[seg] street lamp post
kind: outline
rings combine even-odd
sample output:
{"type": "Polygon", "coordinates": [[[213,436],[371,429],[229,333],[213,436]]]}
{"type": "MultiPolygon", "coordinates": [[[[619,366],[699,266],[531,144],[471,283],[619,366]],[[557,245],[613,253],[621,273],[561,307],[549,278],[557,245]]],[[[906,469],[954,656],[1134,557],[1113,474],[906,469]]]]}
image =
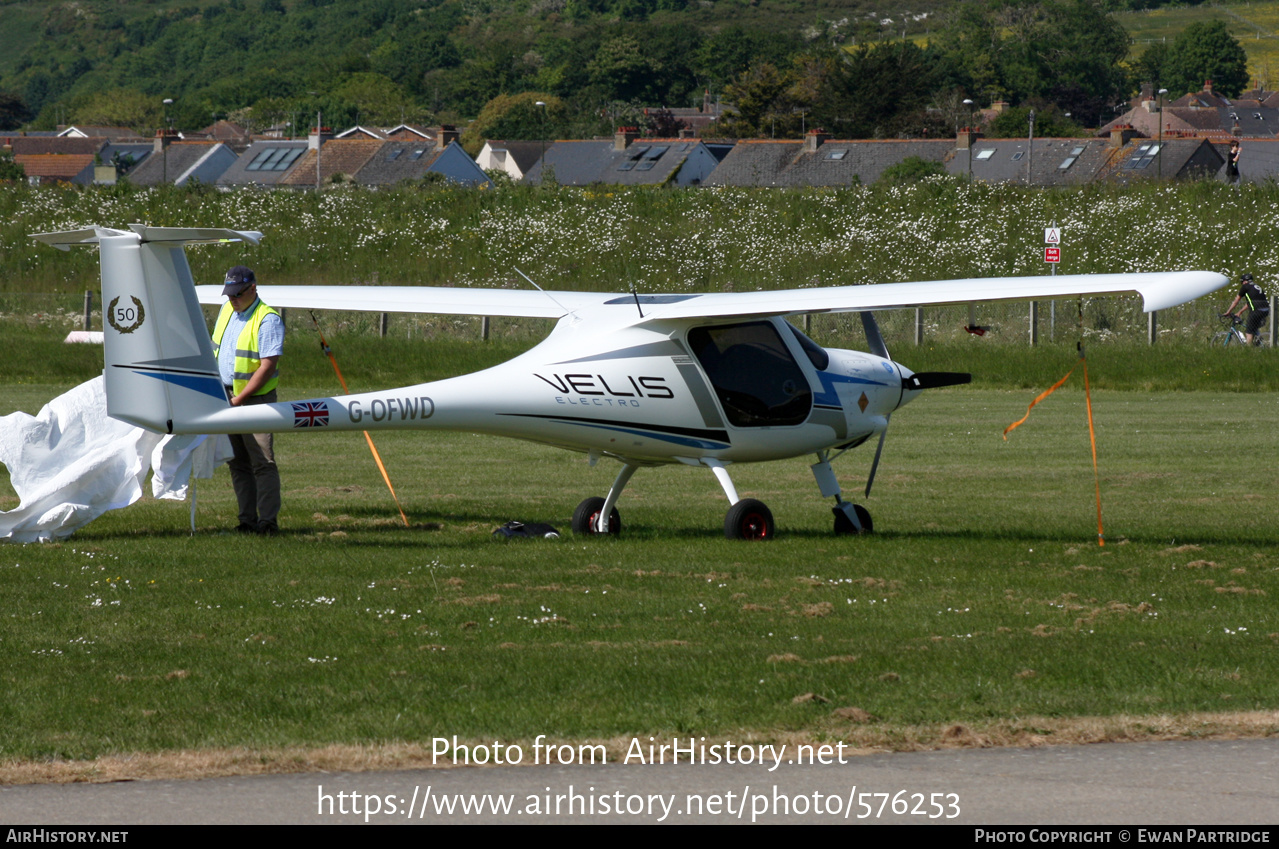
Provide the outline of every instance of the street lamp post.
{"type": "Polygon", "coordinates": [[[1157,178],[1162,179],[1162,153],[1163,147],[1162,143],[1163,121],[1162,111],[1163,107],[1163,98],[1169,91],[1165,88],[1161,88],[1158,92],[1158,110],[1159,119],[1157,159],[1157,178]]]}
{"type": "Polygon", "coordinates": [[[969,116],[969,132],[967,148],[968,148],[968,177],[970,183],[972,179],[972,168],[973,122],[973,112],[974,100],[966,98],[961,102],[968,108],[969,116]]]}
{"type": "Polygon", "coordinates": [[[162,137],[161,141],[162,149],[162,182],[167,184],[167,150],[169,141],[168,134],[171,128],[171,119],[169,115],[169,106],[174,102],[172,98],[166,98],[162,101],[164,105],[164,126],[161,130],[162,137]]]}
{"type": "Polygon", "coordinates": [[[543,101],[536,101],[535,105],[540,108],[541,139],[541,157],[540,162],[542,169],[542,182],[544,182],[545,171],[546,167],[545,159],[546,147],[546,103],[543,101]]]}
{"type": "Polygon", "coordinates": [[[1031,185],[1033,180],[1033,147],[1035,116],[1035,111],[1031,109],[1028,116],[1029,130],[1028,158],[1027,185],[1031,185]]]}

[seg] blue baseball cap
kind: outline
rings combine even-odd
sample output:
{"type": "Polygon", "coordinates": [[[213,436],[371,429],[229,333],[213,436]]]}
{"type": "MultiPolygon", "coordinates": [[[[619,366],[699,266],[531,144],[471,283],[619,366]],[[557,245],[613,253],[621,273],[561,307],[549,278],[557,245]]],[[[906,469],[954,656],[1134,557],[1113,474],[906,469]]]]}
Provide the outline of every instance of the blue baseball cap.
{"type": "Polygon", "coordinates": [[[255,285],[256,279],[253,270],[245,266],[240,265],[230,268],[226,274],[223,292],[224,296],[234,296],[238,295],[250,286],[255,285]]]}

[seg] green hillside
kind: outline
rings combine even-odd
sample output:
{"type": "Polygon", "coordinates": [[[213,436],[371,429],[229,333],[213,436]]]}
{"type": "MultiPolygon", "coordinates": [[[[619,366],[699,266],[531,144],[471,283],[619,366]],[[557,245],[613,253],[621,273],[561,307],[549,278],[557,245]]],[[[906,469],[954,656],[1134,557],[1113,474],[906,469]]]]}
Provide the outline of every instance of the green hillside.
{"type": "Polygon", "coordinates": [[[1186,26],[1194,22],[1223,21],[1232,36],[1239,40],[1247,53],[1249,73],[1262,87],[1272,89],[1279,85],[1279,2],[1251,2],[1231,5],[1178,6],[1139,11],[1114,13],[1116,18],[1133,39],[1130,56],[1135,59],[1151,44],[1162,41],[1171,43],[1186,26]]]}

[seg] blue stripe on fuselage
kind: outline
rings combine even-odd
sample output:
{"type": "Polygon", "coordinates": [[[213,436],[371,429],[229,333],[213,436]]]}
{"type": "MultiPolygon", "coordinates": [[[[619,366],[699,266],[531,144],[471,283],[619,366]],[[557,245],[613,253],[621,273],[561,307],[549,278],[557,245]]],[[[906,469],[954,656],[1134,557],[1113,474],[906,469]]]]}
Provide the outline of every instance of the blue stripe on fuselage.
{"type": "Polygon", "coordinates": [[[889,386],[886,382],[857,377],[834,374],[823,371],[817,373],[822,385],[821,391],[814,395],[814,404],[842,408],[835,387],[835,383],[843,383],[880,386],[889,386]]]}
{"type": "Polygon", "coordinates": [[[726,442],[705,440],[650,431],[646,431],[608,425],[589,423],[572,419],[556,419],[562,423],[579,425],[581,426],[616,431],[633,435],[665,441],[684,446],[706,449],[724,449],[732,447],[726,442]]]}
{"type": "Polygon", "coordinates": [[[169,373],[155,373],[135,370],[136,374],[175,384],[219,399],[226,400],[226,392],[220,380],[204,376],[169,373]]]}

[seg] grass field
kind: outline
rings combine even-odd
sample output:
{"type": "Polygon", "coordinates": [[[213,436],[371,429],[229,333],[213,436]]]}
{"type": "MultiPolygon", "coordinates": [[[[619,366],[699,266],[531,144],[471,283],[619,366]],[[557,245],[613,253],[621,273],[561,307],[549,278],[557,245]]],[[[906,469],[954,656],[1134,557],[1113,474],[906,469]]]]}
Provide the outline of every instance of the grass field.
{"type": "MultiPolygon", "coordinates": [[[[197,533],[188,535],[188,505],[148,500],[103,517],[61,544],[0,547],[6,603],[0,637],[0,781],[89,779],[151,774],[146,756],[199,755],[217,764],[173,772],[355,768],[412,762],[430,738],[604,741],[639,735],[834,741],[882,749],[1277,732],[1279,694],[1275,474],[1263,459],[1279,452],[1279,398],[1271,392],[1205,391],[1196,371],[1215,371],[1244,390],[1256,362],[1273,372],[1273,351],[1205,352],[1201,370],[1167,361],[1192,391],[1149,391],[1133,364],[1163,353],[1119,348],[1090,356],[1094,379],[1124,388],[1095,390],[1107,546],[1099,548],[1082,392],[1074,384],[1045,401],[1007,443],[998,434],[1024,411],[1040,372],[1053,380],[1071,366],[1072,352],[1062,347],[987,357],[977,385],[930,392],[895,417],[870,508],[878,531],[870,538],[837,538],[804,460],[734,468],[738,490],[771,505],[780,529],[774,544],[732,544],[721,536],[725,500],[710,475],[682,468],[641,471],[622,496],[623,538],[496,543],[491,528],[513,517],[565,527],[577,501],[605,491],[616,468],[534,445],[463,434],[381,434],[377,438],[413,527],[404,529],[358,434],[283,435],[277,442],[285,483],[284,535],[267,543],[227,535],[235,505],[225,473],[199,487],[197,533]]],[[[369,340],[364,350],[342,343],[350,380],[402,382],[409,371],[433,377],[449,369],[439,350],[450,346],[471,369],[520,347],[424,345],[416,362],[405,344],[369,340]],[[359,364],[377,344],[394,352],[380,372],[365,377],[359,364]]],[[[17,340],[0,348],[32,347],[45,364],[66,357],[62,383],[14,382],[0,396],[0,413],[37,407],[73,382],[80,366],[45,341],[17,340]]],[[[296,348],[289,397],[331,393],[332,382],[296,348]]],[[[864,480],[872,452],[864,447],[836,465],[850,493],[864,480]]],[[[954,368],[954,349],[931,352],[954,368]]],[[[0,489],[0,510],[17,504],[0,489]]]]}
{"type": "MultiPolygon", "coordinates": [[[[1248,69],[1251,76],[1265,88],[1273,90],[1279,83],[1279,2],[1246,2],[1239,3],[1166,7],[1142,11],[1114,13],[1133,40],[1130,57],[1136,58],[1152,43],[1160,41],[1173,42],[1187,25],[1197,22],[1224,21],[1231,35],[1240,41],[1248,56],[1248,69]]],[[[1178,91],[1170,96],[1177,97],[1184,93],[1178,91]]]]}

